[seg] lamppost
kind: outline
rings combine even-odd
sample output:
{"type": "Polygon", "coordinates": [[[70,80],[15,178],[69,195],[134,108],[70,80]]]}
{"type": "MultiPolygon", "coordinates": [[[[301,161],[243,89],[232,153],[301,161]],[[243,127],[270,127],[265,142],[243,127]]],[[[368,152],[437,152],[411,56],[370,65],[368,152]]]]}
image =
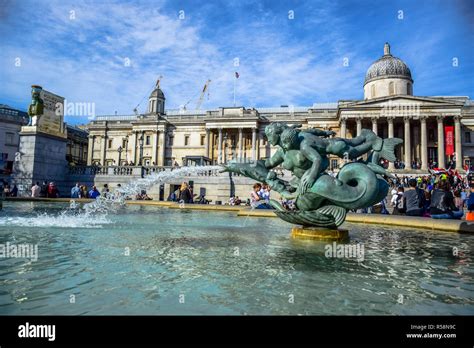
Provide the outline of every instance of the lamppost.
{"type": "Polygon", "coordinates": [[[119,155],[118,158],[118,166],[121,166],[121,155],[123,150],[122,146],[119,146],[117,150],[119,155]]]}
{"type": "Polygon", "coordinates": [[[140,167],[142,165],[143,157],[143,143],[144,141],[143,134],[142,134],[139,139],[140,153],[139,159],[139,163],[140,167]]]}

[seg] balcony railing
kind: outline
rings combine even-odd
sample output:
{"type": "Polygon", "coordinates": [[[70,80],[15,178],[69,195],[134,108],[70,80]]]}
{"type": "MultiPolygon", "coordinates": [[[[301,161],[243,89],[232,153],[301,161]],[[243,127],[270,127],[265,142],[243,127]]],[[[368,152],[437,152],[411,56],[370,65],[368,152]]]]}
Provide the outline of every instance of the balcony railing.
{"type": "MultiPolygon", "coordinates": [[[[143,177],[155,173],[166,171],[172,171],[183,167],[161,166],[70,166],[68,175],[75,175],[114,176],[137,177],[143,177]]],[[[203,171],[198,173],[183,174],[183,176],[199,176],[197,177],[226,176],[230,174],[226,173],[220,173],[219,170],[214,169],[214,170],[203,171]]],[[[273,169],[279,177],[285,177],[289,175],[287,171],[279,167],[273,169]]],[[[231,175],[240,177],[242,175],[235,173],[231,175]]]]}

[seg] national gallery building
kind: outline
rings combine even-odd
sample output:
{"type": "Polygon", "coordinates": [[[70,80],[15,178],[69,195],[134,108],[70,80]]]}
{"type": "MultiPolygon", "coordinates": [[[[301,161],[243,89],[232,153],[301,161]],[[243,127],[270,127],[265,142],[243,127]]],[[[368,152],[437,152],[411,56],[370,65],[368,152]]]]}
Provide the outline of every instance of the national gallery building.
{"type": "MultiPolygon", "coordinates": [[[[447,168],[450,164],[458,169],[474,164],[474,103],[466,96],[413,96],[413,82],[410,68],[400,59],[392,55],[388,42],[384,47],[383,55],[368,68],[364,79],[364,100],[342,100],[332,103],[315,104],[310,107],[285,106],[269,108],[224,107],[211,110],[166,110],[164,93],[158,84],[149,97],[147,114],[98,116],[89,124],[88,165],[125,165],[164,166],[224,163],[233,159],[241,160],[262,159],[269,157],[277,150],[266,141],[264,130],[269,123],[279,121],[291,124],[301,124],[303,128],[315,127],[335,131],[339,137],[356,137],[363,128],[369,128],[382,137],[399,137],[405,142],[396,149],[397,160],[396,167],[391,163],[389,168],[404,171],[427,171],[429,167],[447,168]]],[[[331,169],[338,169],[341,159],[331,158],[331,169]]]]}

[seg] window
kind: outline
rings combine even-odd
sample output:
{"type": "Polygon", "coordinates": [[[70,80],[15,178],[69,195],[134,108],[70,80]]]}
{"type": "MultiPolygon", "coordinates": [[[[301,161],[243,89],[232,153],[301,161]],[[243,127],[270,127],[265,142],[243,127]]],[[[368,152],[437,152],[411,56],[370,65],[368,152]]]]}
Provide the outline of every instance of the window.
{"type": "Polygon", "coordinates": [[[471,132],[469,131],[467,132],[465,132],[465,142],[467,143],[471,143],[471,132]]]}
{"type": "Polygon", "coordinates": [[[112,148],[113,143],[113,139],[109,139],[108,142],[108,147],[109,149],[112,148]]]}
{"type": "Polygon", "coordinates": [[[201,135],[200,140],[200,145],[203,146],[205,145],[205,135],[201,135]]]}
{"type": "Polygon", "coordinates": [[[372,85],[371,88],[371,98],[375,98],[375,85],[372,85]]]}
{"type": "Polygon", "coordinates": [[[169,136],[168,140],[168,144],[169,146],[173,146],[174,144],[174,136],[169,136]]]}
{"type": "Polygon", "coordinates": [[[435,141],[435,132],[433,128],[429,128],[428,131],[428,141],[435,141]]]}
{"type": "Polygon", "coordinates": [[[190,136],[189,135],[185,135],[184,140],[184,145],[187,146],[189,145],[190,136]]]}
{"type": "Polygon", "coordinates": [[[150,136],[146,136],[146,145],[150,145],[150,136]]]}
{"type": "Polygon", "coordinates": [[[390,82],[389,85],[389,95],[394,95],[395,93],[394,86],[394,82],[390,82]]]}
{"type": "Polygon", "coordinates": [[[126,139],[122,139],[122,148],[125,149],[127,145],[127,140],[126,139]]]}
{"type": "Polygon", "coordinates": [[[408,95],[412,95],[413,94],[412,87],[411,83],[407,83],[407,93],[408,95]]]}
{"type": "Polygon", "coordinates": [[[6,134],[5,145],[15,145],[14,142],[14,133],[7,132],[6,134]]]}

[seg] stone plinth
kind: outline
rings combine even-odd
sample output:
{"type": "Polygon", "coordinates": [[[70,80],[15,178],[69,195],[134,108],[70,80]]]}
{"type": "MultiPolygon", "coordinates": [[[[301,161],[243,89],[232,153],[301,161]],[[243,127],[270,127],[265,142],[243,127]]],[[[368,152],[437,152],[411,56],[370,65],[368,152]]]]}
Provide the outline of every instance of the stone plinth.
{"type": "Polygon", "coordinates": [[[68,188],[62,185],[66,179],[67,164],[66,157],[66,138],[52,135],[40,132],[33,126],[22,127],[20,134],[19,154],[15,158],[12,177],[12,183],[17,185],[20,196],[31,195],[31,187],[37,180],[41,183],[44,181],[50,182],[54,180],[61,194],[69,194],[63,191],[68,188]]]}
{"type": "Polygon", "coordinates": [[[337,229],[313,227],[308,227],[296,226],[292,228],[291,234],[292,238],[301,239],[321,240],[326,241],[340,241],[347,240],[349,237],[348,230],[342,229],[337,229]]]}

